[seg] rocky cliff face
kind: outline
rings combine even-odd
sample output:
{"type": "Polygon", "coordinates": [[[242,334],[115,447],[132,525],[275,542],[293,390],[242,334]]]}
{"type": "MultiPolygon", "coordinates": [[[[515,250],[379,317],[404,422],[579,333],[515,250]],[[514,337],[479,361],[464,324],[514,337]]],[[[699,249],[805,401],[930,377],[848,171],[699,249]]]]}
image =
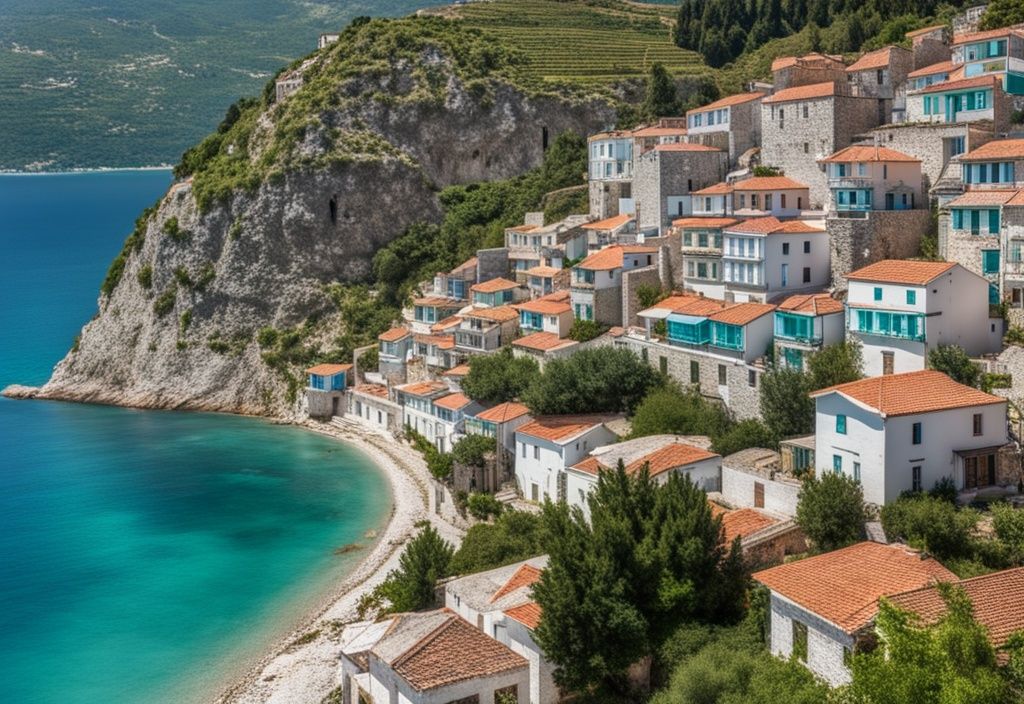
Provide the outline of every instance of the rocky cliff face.
{"type": "MultiPolygon", "coordinates": [[[[315,318],[328,328],[337,309],[326,289],[330,283],[365,281],[374,252],[416,221],[438,221],[442,215],[436,189],[455,183],[512,177],[540,163],[545,140],[569,128],[585,135],[615,120],[609,103],[533,96],[497,78],[484,93],[447,71],[443,90],[423,99],[415,98],[418,66],[400,61],[389,70],[339,83],[337,107],[310,116],[290,160],[251,188],[237,189],[201,210],[196,192],[201,175],[175,183],[142,228],[134,247],[126,247],[123,273],[109,295],[100,296],[98,315],[83,329],[77,346],[60,363],[39,396],[152,408],[180,408],[285,416],[294,410],[281,374],[266,364],[256,337],[261,328],[287,329],[315,318]],[[338,157],[338,137],[348,141],[344,157],[338,157]],[[362,100],[371,82],[378,97],[362,100]]],[[[261,112],[247,150],[253,164],[267,147],[260,134],[269,134],[287,106],[271,106],[261,112]]],[[[444,55],[425,53],[422,60],[444,70],[444,55]]]]}

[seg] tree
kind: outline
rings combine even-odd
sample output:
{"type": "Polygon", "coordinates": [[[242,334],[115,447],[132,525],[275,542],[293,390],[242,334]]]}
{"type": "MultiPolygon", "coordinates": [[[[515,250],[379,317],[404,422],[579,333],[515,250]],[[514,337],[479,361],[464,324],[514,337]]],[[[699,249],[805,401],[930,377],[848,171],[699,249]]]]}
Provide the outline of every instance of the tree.
{"type": "Polygon", "coordinates": [[[863,526],[867,517],[861,485],[851,477],[836,473],[825,473],[820,477],[810,477],[804,480],[799,495],[796,516],[796,521],[818,550],[826,552],[844,547],[860,540],[863,533],[863,526]]]}
{"type": "Polygon", "coordinates": [[[1007,681],[997,669],[995,652],[982,625],[974,619],[972,603],[962,588],[941,582],[937,587],[945,604],[946,613],[936,624],[924,625],[916,616],[898,609],[885,599],[880,601],[876,624],[883,646],[873,652],[853,655],[850,666],[852,679],[847,692],[850,701],[861,701],[873,704],[917,704],[923,702],[959,704],[1009,704],[1014,701],[1007,681]]]}
{"type": "Polygon", "coordinates": [[[485,463],[485,456],[496,451],[496,441],[492,438],[481,435],[471,434],[463,437],[453,445],[451,453],[454,461],[462,465],[474,467],[483,467],[485,463]]]}
{"type": "Polygon", "coordinates": [[[474,355],[469,362],[470,369],[462,383],[462,389],[470,398],[485,403],[498,404],[519,398],[539,374],[539,365],[530,357],[515,357],[507,347],[499,352],[489,355],[474,355]]]}
{"type": "Polygon", "coordinates": [[[752,447],[775,447],[778,442],[770,429],[762,422],[756,419],[746,419],[735,424],[725,432],[713,438],[712,450],[723,457],[752,447]]]}
{"type": "Polygon", "coordinates": [[[680,106],[675,81],[662,63],[652,63],[649,73],[645,99],[643,105],[643,113],[648,119],[653,120],[663,116],[674,116],[679,114],[680,106]]]}
{"type": "Polygon", "coordinates": [[[608,327],[593,320],[577,319],[573,322],[568,335],[569,339],[579,342],[586,342],[594,339],[607,332],[608,327]]]}
{"type": "Polygon", "coordinates": [[[762,416],[774,436],[780,439],[813,432],[814,424],[815,402],[809,397],[810,387],[810,377],[802,371],[792,368],[777,368],[761,376],[760,405],[762,416]]]}
{"type": "Polygon", "coordinates": [[[997,29],[1024,22],[1024,5],[1018,0],[990,0],[985,11],[979,22],[979,30],[985,30],[997,29]]]}
{"type": "Polygon", "coordinates": [[[863,375],[863,364],[861,344],[856,340],[848,340],[846,342],[830,345],[811,355],[808,361],[808,372],[810,376],[810,389],[816,390],[861,379],[863,375]]]}
{"type": "Polygon", "coordinates": [[[432,526],[427,524],[407,546],[400,557],[398,569],[391,572],[385,580],[377,589],[378,593],[390,601],[390,612],[402,612],[418,610],[434,606],[436,598],[435,590],[437,581],[449,574],[449,568],[453,554],[453,548],[447,541],[443,540],[432,526]]]}
{"type": "Polygon", "coordinates": [[[972,534],[979,519],[978,513],[971,509],[959,509],[943,499],[924,495],[903,497],[884,506],[881,511],[881,522],[889,540],[902,539],[914,546],[928,551],[940,559],[960,559],[969,557],[973,554],[972,534]]]}
{"type": "Polygon", "coordinates": [[[963,349],[956,345],[939,345],[929,352],[927,360],[929,368],[945,373],[956,382],[977,388],[980,376],[980,371],[963,349]]]}
{"type": "Polygon", "coordinates": [[[599,347],[578,352],[566,358],[550,360],[524,393],[521,400],[537,415],[557,414],[630,412],[649,390],[662,383],[661,376],[629,349],[615,347],[599,347]]]}
{"type": "Polygon", "coordinates": [[[645,284],[640,284],[636,290],[637,299],[641,309],[646,309],[653,306],[667,295],[660,286],[645,284]]]}
{"type": "Polygon", "coordinates": [[[722,406],[707,401],[696,392],[682,389],[677,384],[670,384],[663,387],[654,388],[644,398],[637,407],[632,420],[632,437],[666,434],[718,436],[726,431],[730,424],[728,415],[722,406]]]}
{"type": "Polygon", "coordinates": [[[453,556],[450,566],[450,573],[458,575],[464,575],[495,568],[542,554],[546,550],[543,545],[541,519],[535,514],[522,511],[506,510],[491,524],[478,524],[469,528],[458,550],[453,556]]]}

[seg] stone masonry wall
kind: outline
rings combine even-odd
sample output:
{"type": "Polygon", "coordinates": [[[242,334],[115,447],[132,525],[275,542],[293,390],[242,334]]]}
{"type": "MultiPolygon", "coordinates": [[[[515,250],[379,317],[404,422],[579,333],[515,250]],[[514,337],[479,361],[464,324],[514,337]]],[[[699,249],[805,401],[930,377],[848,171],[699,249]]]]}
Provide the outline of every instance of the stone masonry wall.
{"type": "Polygon", "coordinates": [[[668,228],[674,215],[669,216],[667,200],[668,196],[682,196],[724,180],[726,172],[727,153],[719,151],[664,151],[652,150],[634,158],[633,194],[639,213],[639,228],[659,228],[659,232],[668,228]]]}
{"type": "Polygon", "coordinates": [[[478,264],[477,269],[478,281],[483,282],[500,277],[509,278],[510,268],[507,248],[495,248],[493,249],[483,249],[477,251],[478,264]]]}
{"type": "Polygon", "coordinates": [[[589,214],[597,219],[605,219],[619,214],[619,199],[631,197],[632,190],[632,182],[628,180],[612,181],[591,180],[588,187],[589,191],[589,214]]]}
{"type": "Polygon", "coordinates": [[[595,321],[608,326],[620,326],[622,321],[622,299],[620,286],[611,288],[593,290],[593,312],[595,321]]]}
{"type": "Polygon", "coordinates": [[[645,285],[660,288],[664,286],[659,266],[655,265],[622,273],[622,299],[621,303],[623,314],[620,324],[624,327],[640,324],[637,313],[642,309],[636,293],[638,286],[645,285]]]}
{"type": "Polygon", "coordinates": [[[959,137],[965,137],[965,150],[975,149],[993,138],[992,130],[977,126],[970,126],[962,124],[935,124],[920,123],[916,124],[887,125],[871,131],[881,145],[904,153],[922,160],[922,186],[926,194],[939,179],[948,160],[944,146],[944,140],[959,137]]]}
{"type": "Polygon", "coordinates": [[[843,291],[846,287],[846,276],[849,272],[879,260],[907,258],[918,255],[921,237],[927,232],[930,221],[930,210],[921,209],[901,211],[873,211],[864,219],[830,217],[826,221],[826,228],[829,238],[831,250],[832,286],[843,291]]]}
{"type": "Polygon", "coordinates": [[[922,68],[938,63],[950,60],[951,54],[951,50],[947,43],[931,38],[925,38],[915,41],[913,50],[914,56],[914,70],[922,68]]]}
{"type": "Polygon", "coordinates": [[[972,235],[969,230],[954,231],[950,226],[948,212],[944,212],[939,216],[945,228],[944,247],[940,250],[940,254],[945,260],[957,262],[975,274],[989,278],[983,274],[981,250],[1001,250],[1000,237],[997,235],[972,235]]]}

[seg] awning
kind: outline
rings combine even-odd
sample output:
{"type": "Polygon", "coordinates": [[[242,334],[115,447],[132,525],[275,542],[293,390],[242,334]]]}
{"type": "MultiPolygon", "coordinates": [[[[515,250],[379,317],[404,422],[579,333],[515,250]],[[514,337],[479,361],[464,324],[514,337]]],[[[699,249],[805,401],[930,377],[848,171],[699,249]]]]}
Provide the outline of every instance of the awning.
{"type": "Polygon", "coordinates": [[[697,316],[674,313],[668,316],[668,319],[673,322],[691,325],[696,325],[705,322],[709,319],[703,316],[697,316]]]}

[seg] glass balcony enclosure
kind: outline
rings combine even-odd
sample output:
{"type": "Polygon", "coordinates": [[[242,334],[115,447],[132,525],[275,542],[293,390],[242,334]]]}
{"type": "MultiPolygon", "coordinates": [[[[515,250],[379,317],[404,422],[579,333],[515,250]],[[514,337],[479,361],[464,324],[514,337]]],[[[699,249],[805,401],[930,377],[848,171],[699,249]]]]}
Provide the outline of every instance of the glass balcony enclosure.
{"type": "Polygon", "coordinates": [[[790,313],[776,312],[774,322],[774,334],[776,338],[809,344],[819,344],[822,340],[821,336],[815,333],[815,317],[790,313]]]}
{"type": "Polygon", "coordinates": [[[858,333],[925,342],[925,331],[924,316],[920,314],[859,309],[850,311],[850,330],[858,333]]]}

